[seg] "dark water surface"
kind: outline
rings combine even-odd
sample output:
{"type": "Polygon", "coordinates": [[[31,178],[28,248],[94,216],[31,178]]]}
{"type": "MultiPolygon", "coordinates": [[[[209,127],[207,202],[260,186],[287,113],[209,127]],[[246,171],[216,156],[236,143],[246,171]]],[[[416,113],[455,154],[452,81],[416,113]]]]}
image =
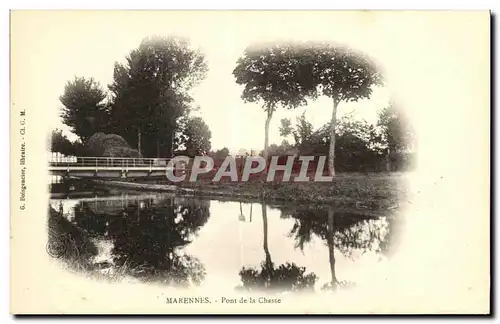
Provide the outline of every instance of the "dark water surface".
{"type": "Polygon", "coordinates": [[[263,289],[278,291],[318,290],[362,283],[370,279],[371,273],[387,259],[395,227],[393,218],[388,216],[378,217],[368,216],[361,213],[347,213],[326,208],[315,208],[292,206],[274,206],[257,203],[226,202],[213,200],[202,200],[157,194],[132,195],[123,194],[118,196],[51,200],[49,208],[49,241],[47,249],[50,255],[69,267],[104,278],[170,285],[212,287],[222,291],[238,289],[256,290],[263,289]]]}

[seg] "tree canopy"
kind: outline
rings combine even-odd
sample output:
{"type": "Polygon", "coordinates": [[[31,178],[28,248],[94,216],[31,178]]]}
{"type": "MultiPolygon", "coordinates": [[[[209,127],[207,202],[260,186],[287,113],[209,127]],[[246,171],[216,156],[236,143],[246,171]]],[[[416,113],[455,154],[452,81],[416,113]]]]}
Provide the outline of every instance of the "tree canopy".
{"type": "Polygon", "coordinates": [[[207,68],[203,54],[197,50],[191,48],[189,42],[185,39],[173,37],[150,37],[143,40],[140,45],[127,56],[125,64],[115,63],[113,82],[109,87],[112,94],[113,103],[111,107],[111,124],[117,134],[121,135],[133,146],[138,147],[142,145],[145,156],[166,155],[171,156],[173,152],[178,122],[181,117],[189,113],[192,100],[188,93],[191,88],[204,78],[207,68]]]}
{"type": "MultiPolygon", "coordinates": [[[[374,61],[367,57],[346,46],[327,42],[299,41],[301,42],[277,42],[253,45],[247,48],[243,55],[238,61],[237,66],[233,73],[236,78],[236,83],[244,85],[242,97],[246,102],[263,102],[263,107],[268,113],[265,128],[265,146],[264,151],[267,155],[269,122],[273,112],[279,105],[292,109],[307,103],[307,99],[314,99],[319,96],[325,96],[333,99],[333,111],[331,116],[330,129],[329,172],[334,175],[335,139],[335,134],[337,107],[340,102],[348,102],[370,97],[374,86],[383,84],[380,71],[374,61]]],[[[286,134],[288,125],[281,125],[286,134]]]]}
{"type": "MultiPolygon", "coordinates": [[[[137,48],[130,51],[123,62],[115,63],[112,82],[109,86],[109,96],[93,78],[77,77],[66,85],[61,101],[64,106],[62,112],[63,121],[78,136],[84,144],[96,133],[114,134],[123,138],[127,144],[128,150],[121,146],[108,152],[110,154],[138,155],[129,149],[137,149],[139,155],[151,157],[170,157],[176,149],[185,144],[186,131],[193,128],[188,128],[188,122],[193,122],[189,116],[196,108],[192,106],[194,101],[190,94],[191,89],[205,77],[207,68],[204,56],[199,50],[192,47],[187,39],[172,36],[168,37],[153,36],[144,38],[137,48]]],[[[209,133],[208,127],[203,122],[205,135],[209,133]]],[[[203,150],[207,147],[204,141],[203,150]]]]}
{"type": "Polygon", "coordinates": [[[257,44],[249,46],[238,60],[236,67],[233,72],[237,84],[244,86],[241,98],[246,102],[256,102],[260,103],[267,114],[266,122],[264,128],[265,132],[264,155],[267,158],[269,124],[273,113],[280,106],[292,109],[307,103],[306,98],[309,96],[314,96],[314,84],[310,82],[311,75],[307,72],[311,62],[308,60],[296,55],[295,48],[286,43],[268,43],[264,44],[257,44]]]}
{"type": "Polygon", "coordinates": [[[185,147],[184,153],[188,156],[193,157],[199,155],[206,154],[210,151],[211,147],[211,132],[207,124],[199,117],[193,117],[188,119],[182,133],[182,139],[180,143],[185,147]]]}
{"type": "Polygon", "coordinates": [[[68,81],[65,86],[63,95],[60,96],[60,100],[63,105],[61,115],[63,123],[70,127],[71,131],[78,136],[84,143],[96,132],[101,130],[107,114],[105,102],[106,94],[99,83],[92,78],[76,77],[72,81],[68,81]]]}

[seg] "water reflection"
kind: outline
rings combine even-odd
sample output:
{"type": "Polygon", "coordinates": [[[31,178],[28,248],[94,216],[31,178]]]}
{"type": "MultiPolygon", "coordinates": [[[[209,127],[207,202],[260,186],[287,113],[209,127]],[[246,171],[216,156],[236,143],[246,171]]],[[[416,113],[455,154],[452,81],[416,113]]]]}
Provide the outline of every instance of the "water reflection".
{"type": "Polygon", "coordinates": [[[295,238],[296,247],[304,250],[305,245],[311,241],[314,234],[326,243],[328,247],[328,255],[331,277],[330,281],[323,285],[323,289],[332,289],[334,290],[340,286],[350,286],[355,284],[353,282],[339,281],[337,277],[335,265],[335,249],[339,250],[344,256],[353,257],[353,252],[362,253],[367,251],[376,252],[387,252],[389,246],[388,241],[390,237],[389,232],[389,224],[384,216],[382,219],[370,218],[360,218],[358,214],[336,212],[332,207],[327,207],[322,209],[318,209],[313,212],[307,209],[290,209],[282,211],[282,218],[292,217],[295,221],[289,235],[295,238]]]}
{"type": "Polygon", "coordinates": [[[92,270],[92,266],[91,259],[99,253],[96,245],[88,236],[86,232],[79,228],[62,216],[61,209],[58,213],[52,206],[49,206],[48,230],[49,238],[47,246],[47,252],[54,257],[63,259],[73,267],[79,270],[92,270]]]}
{"type": "MultiPolygon", "coordinates": [[[[205,269],[198,259],[183,252],[182,248],[189,244],[196,233],[207,221],[209,217],[209,202],[188,201],[181,199],[168,198],[155,204],[150,200],[142,200],[135,204],[129,204],[123,209],[116,206],[109,207],[104,210],[96,210],[91,202],[82,202],[73,208],[74,216],[72,223],[61,216],[61,211],[57,212],[52,208],[51,219],[55,217],[62,220],[86,235],[86,241],[106,241],[113,246],[110,251],[111,257],[103,262],[95,262],[93,267],[113,266],[114,272],[118,272],[122,275],[129,275],[145,281],[156,281],[173,284],[187,285],[191,283],[198,284],[205,278],[205,269]]],[[[81,264],[89,264],[89,258],[81,258],[77,261],[81,264]]]]}
{"type": "Polygon", "coordinates": [[[277,292],[288,291],[296,291],[308,289],[309,290],[313,289],[317,278],[316,274],[313,273],[305,274],[306,269],[295,264],[287,262],[276,266],[272,260],[268,245],[268,231],[267,204],[261,203],[263,223],[263,247],[265,255],[265,259],[261,264],[260,269],[256,269],[251,267],[243,267],[239,273],[243,285],[237,288],[248,290],[270,289],[277,292]]]}
{"type": "Polygon", "coordinates": [[[387,251],[392,231],[392,221],[385,217],[371,218],[360,214],[339,212],[327,208],[289,207],[269,206],[265,204],[200,200],[162,195],[141,195],[123,194],[119,196],[52,200],[49,215],[49,254],[62,260],[73,268],[117,279],[164,283],[170,285],[202,285],[211,289],[232,291],[236,288],[244,290],[268,290],[273,292],[294,291],[308,291],[322,287],[334,289],[350,281],[359,282],[362,267],[367,273],[387,251]]]}

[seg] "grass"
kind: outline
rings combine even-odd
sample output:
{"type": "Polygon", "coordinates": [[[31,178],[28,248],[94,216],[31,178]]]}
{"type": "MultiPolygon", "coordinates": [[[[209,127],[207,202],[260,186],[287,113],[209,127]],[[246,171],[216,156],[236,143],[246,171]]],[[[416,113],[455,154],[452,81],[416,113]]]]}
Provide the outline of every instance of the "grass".
{"type": "MultiPolygon", "coordinates": [[[[267,202],[287,202],[303,204],[313,204],[320,205],[325,204],[332,205],[338,208],[378,211],[388,210],[396,208],[407,199],[406,184],[404,174],[400,173],[389,174],[385,173],[368,174],[356,173],[341,173],[336,176],[332,182],[281,182],[279,179],[273,182],[268,182],[254,178],[247,182],[232,182],[228,180],[217,182],[212,182],[210,177],[194,182],[185,182],[177,183],[176,193],[180,195],[189,195],[212,198],[231,198],[235,200],[263,200],[267,202]]],[[[128,182],[140,183],[144,190],[160,191],[163,184],[167,191],[167,185],[173,185],[164,179],[150,180],[133,180],[129,179],[128,182]]],[[[127,187],[127,181],[120,180],[119,182],[111,181],[105,183],[110,186],[127,187]]],[[[168,190],[172,191],[171,186],[168,190]]]]}

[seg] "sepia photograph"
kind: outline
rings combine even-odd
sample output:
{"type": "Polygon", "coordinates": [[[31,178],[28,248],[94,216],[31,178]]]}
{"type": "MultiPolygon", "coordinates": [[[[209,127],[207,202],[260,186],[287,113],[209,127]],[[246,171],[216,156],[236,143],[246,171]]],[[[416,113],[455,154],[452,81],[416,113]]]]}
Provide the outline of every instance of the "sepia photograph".
{"type": "Polygon", "coordinates": [[[186,11],[12,10],[10,15],[11,95],[11,237],[11,314],[490,314],[490,11],[186,11]]]}

